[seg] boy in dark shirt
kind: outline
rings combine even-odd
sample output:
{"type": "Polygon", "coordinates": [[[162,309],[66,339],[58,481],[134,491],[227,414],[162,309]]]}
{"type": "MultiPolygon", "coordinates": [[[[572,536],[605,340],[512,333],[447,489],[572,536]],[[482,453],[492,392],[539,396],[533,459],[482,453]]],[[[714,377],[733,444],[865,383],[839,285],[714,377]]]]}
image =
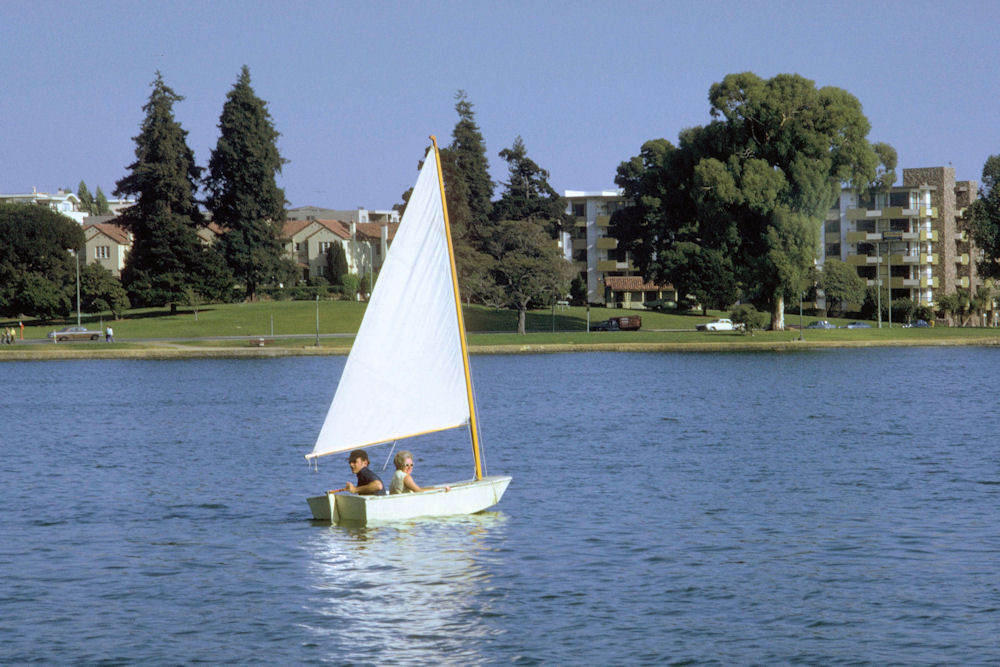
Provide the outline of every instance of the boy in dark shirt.
{"type": "Polygon", "coordinates": [[[367,453],[363,450],[353,450],[350,455],[348,461],[352,471],[357,475],[357,485],[347,482],[344,490],[361,495],[385,495],[387,492],[381,479],[372,471],[368,468],[369,460],[367,453]]]}

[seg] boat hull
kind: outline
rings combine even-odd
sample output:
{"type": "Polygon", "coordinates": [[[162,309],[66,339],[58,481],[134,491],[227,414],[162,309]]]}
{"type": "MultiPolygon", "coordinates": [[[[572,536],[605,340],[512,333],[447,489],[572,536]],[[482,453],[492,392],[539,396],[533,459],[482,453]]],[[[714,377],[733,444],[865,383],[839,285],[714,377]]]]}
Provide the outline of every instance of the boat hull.
{"type": "Polygon", "coordinates": [[[471,514],[485,510],[499,502],[512,478],[508,476],[488,476],[479,481],[471,480],[450,484],[450,492],[440,487],[425,492],[377,496],[340,493],[307,498],[314,520],[336,523],[366,524],[390,522],[425,517],[439,517],[471,514]]]}

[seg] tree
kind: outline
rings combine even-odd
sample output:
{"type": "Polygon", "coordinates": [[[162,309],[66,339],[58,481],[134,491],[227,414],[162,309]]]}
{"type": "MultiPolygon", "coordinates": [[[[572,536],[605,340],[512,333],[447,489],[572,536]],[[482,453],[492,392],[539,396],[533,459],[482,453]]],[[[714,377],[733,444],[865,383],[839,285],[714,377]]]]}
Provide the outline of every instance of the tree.
{"type": "Polygon", "coordinates": [[[17,317],[22,315],[40,317],[46,319],[68,315],[75,296],[75,283],[76,259],[67,251],[84,247],[85,242],[82,228],[71,219],[45,207],[28,204],[0,204],[0,269],[0,316],[17,317]]]}
{"type": "Polygon", "coordinates": [[[134,137],[136,161],[128,166],[130,173],[117,182],[115,194],[119,196],[136,195],[136,203],[123,211],[118,222],[132,233],[134,242],[122,274],[122,281],[134,306],[170,306],[172,313],[183,300],[185,287],[192,286],[210,298],[221,298],[231,287],[231,277],[220,255],[202,244],[196,230],[204,222],[195,197],[201,170],[195,165],[193,153],[186,143],[187,133],[173,117],[173,104],[183,99],[165,84],[158,71],[149,100],[143,108],[146,114],[138,136],[134,137]]]}
{"type": "Polygon", "coordinates": [[[249,69],[244,65],[237,82],[227,96],[219,122],[221,135],[210,157],[206,184],[209,194],[206,204],[214,222],[226,230],[219,242],[220,250],[236,278],[245,284],[247,299],[254,300],[258,286],[275,281],[283,248],[280,240],[285,217],[283,189],[277,187],[275,176],[281,172],[283,161],[276,146],[278,135],[264,101],[258,98],[251,87],[249,69]]]}
{"type": "Polygon", "coordinates": [[[94,199],[84,181],[82,179],[78,185],[77,194],[80,201],[80,206],[81,210],[92,215],[96,215],[96,208],[94,199]]]}
{"type": "Polygon", "coordinates": [[[479,128],[475,121],[473,106],[464,90],[459,90],[456,95],[455,109],[459,117],[452,133],[452,143],[441,151],[451,225],[454,233],[462,229],[477,246],[484,238],[491,220],[493,205],[492,200],[494,184],[489,175],[485,143],[479,128]]]}
{"type": "Polygon", "coordinates": [[[96,215],[106,215],[110,213],[110,206],[108,200],[99,185],[96,191],[94,203],[96,215]]]}
{"type": "Polygon", "coordinates": [[[739,298],[740,293],[732,263],[718,251],[707,249],[690,242],[682,242],[665,252],[660,261],[663,267],[663,276],[673,284],[678,294],[678,307],[683,309],[688,307],[691,298],[700,305],[704,313],[709,309],[726,309],[739,298]]]}
{"type": "Polygon", "coordinates": [[[518,334],[525,334],[526,312],[530,304],[547,305],[559,295],[566,293],[567,287],[575,271],[554,246],[549,236],[538,223],[530,220],[500,221],[487,241],[488,252],[496,260],[493,270],[494,281],[505,298],[505,304],[518,310],[518,334]]]}
{"type": "Polygon", "coordinates": [[[730,313],[730,317],[734,324],[740,325],[744,334],[748,334],[752,336],[756,330],[763,329],[767,320],[767,314],[759,311],[749,304],[741,304],[730,313]]]}
{"type": "Polygon", "coordinates": [[[824,291],[828,305],[837,304],[831,310],[844,312],[846,304],[862,304],[865,298],[866,290],[866,281],[858,275],[853,267],[834,257],[826,260],[822,270],[818,275],[817,286],[824,291]]]}
{"type": "Polygon", "coordinates": [[[344,276],[349,272],[349,268],[343,246],[339,243],[335,243],[326,251],[326,273],[332,285],[342,285],[344,276]]]}
{"type": "Polygon", "coordinates": [[[495,221],[528,220],[546,224],[552,237],[569,222],[569,217],[566,213],[566,201],[548,184],[549,172],[540,167],[528,157],[522,138],[518,135],[511,148],[501,150],[499,154],[508,164],[509,172],[509,180],[506,184],[507,188],[498,201],[494,204],[493,217],[495,221]]]}
{"type": "Polygon", "coordinates": [[[91,263],[80,269],[82,309],[88,312],[97,312],[110,311],[115,319],[121,319],[125,311],[131,307],[127,294],[120,282],[112,273],[99,264],[91,263]]]}
{"type": "Polygon", "coordinates": [[[966,213],[971,233],[978,247],[983,250],[983,259],[977,263],[977,267],[981,275],[986,278],[1000,278],[1000,155],[991,155],[985,163],[982,172],[982,184],[979,190],[979,198],[970,205],[966,213]]]}
{"type": "Polygon", "coordinates": [[[672,250],[683,242],[720,252],[732,262],[747,297],[770,311],[773,329],[784,329],[784,301],[800,293],[813,262],[821,221],[845,182],[863,190],[895,169],[895,152],[883,144],[878,152],[866,138],[870,126],[857,99],[839,88],[816,88],[812,81],[791,73],[764,80],[751,73],[729,75],[709,88],[712,122],[705,126],[686,129],[679,134],[679,147],[661,139],[645,142],[639,155],[620,165],[616,181],[632,205],[615,217],[614,226],[622,247],[631,252],[638,269],[652,279],[666,279],[672,250]]]}

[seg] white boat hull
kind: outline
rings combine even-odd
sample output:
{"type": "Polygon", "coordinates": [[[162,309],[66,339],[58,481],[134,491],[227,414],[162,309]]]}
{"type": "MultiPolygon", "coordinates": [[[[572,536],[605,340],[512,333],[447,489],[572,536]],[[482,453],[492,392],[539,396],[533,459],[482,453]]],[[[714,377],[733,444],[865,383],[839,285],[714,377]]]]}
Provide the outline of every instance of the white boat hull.
{"type": "Polygon", "coordinates": [[[443,486],[429,491],[380,496],[339,493],[307,498],[315,520],[337,523],[366,524],[389,522],[424,517],[450,516],[471,514],[485,510],[499,502],[512,478],[508,476],[488,476],[479,481],[471,480],[450,484],[450,491],[445,491],[443,486]]]}

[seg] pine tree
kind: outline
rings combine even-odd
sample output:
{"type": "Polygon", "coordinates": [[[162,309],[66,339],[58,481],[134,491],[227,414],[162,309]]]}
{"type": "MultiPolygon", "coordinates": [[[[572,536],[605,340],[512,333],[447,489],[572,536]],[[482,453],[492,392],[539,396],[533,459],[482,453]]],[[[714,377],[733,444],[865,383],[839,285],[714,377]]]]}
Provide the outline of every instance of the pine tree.
{"type": "Polygon", "coordinates": [[[256,96],[251,86],[249,68],[243,66],[239,79],[227,96],[219,122],[221,135],[210,159],[206,184],[209,194],[206,204],[215,222],[226,231],[218,244],[235,277],[244,282],[248,299],[253,300],[259,286],[276,281],[282,254],[281,237],[284,219],[284,191],[276,186],[275,176],[284,164],[276,145],[278,135],[264,101],[256,96]]]}
{"type": "Polygon", "coordinates": [[[479,128],[476,124],[472,103],[468,101],[466,91],[460,90],[456,95],[455,109],[459,116],[459,120],[452,133],[453,140],[450,146],[443,152],[447,155],[447,159],[443,156],[442,160],[449,168],[453,177],[452,185],[456,192],[463,190],[468,218],[464,223],[473,242],[479,241],[487,235],[486,229],[490,223],[493,205],[492,200],[494,183],[489,177],[485,143],[479,128]]]}
{"type": "Polygon", "coordinates": [[[101,188],[98,186],[95,197],[94,207],[94,213],[97,215],[106,215],[110,213],[110,207],[107,199],[101,188]]]}
{"type": "Polygon", "coordinates": [[[85,183],[82,179],[78,187],[77,194],[80,204],[80,210],[91,215],[95,215],[94,200],[85,183]]]}
{"type": "Polygon", "coordinates": [[[548,184],[549,172],[540,167],[528,157],[522,138],[518,135],[511,148],[502,150],[499,154],[509,164],[509,179],[506,190],[494,206],[493,213],[494,220],[528,220],[547,223],[550,233],[560,230],[567,219],[565,200],[548,184]]]}
{"type": "Polygon", "coordinates": [[[201,169],[195,165],[193,152],[186,144],[187,133],[173,117],[173,104],[183,99],[164,83],[161,73],[157,72],[149,100],[143,108],[146,113],[139,134],[134,138],[136,161],[128,166],[130,173],[116,183],[116,196],[136,196],[136,203],[124,211],[118,221],[133,234],[133,245],[122,273],[122,281],[134,306],[161,306],[169,304],[173,313],[183,299],[185,289],[192,286],[200,292],[217,299],[227,291],[231,280],[220,256],[200,241],[196,231],[203,220],[195,196],[201,169]]]}

